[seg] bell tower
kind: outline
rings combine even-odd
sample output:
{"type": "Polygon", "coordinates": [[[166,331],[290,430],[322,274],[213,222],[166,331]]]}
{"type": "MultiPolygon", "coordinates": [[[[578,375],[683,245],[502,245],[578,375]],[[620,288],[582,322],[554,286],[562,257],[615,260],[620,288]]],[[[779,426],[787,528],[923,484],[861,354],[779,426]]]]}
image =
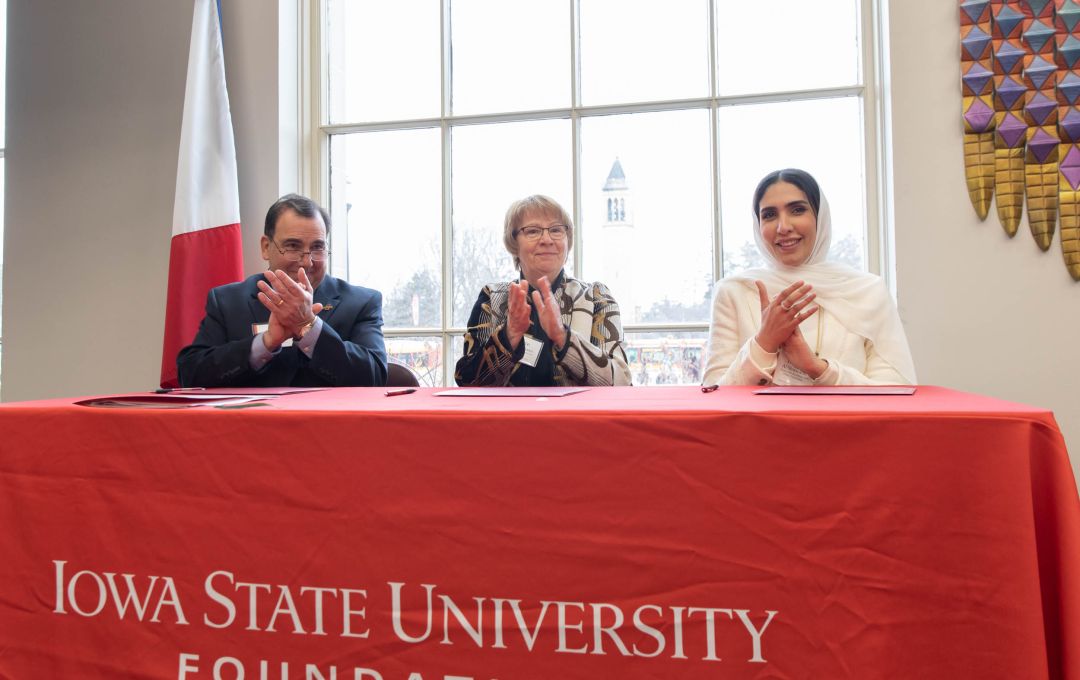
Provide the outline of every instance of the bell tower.
{"type": "Polygon", "coordinates": [[[616,156],[602,190],[603,203],[600,207],[603,217],[603,264],[600,281],[608,286],[619,303],[623,322],[635,323],[638,319],[633,271],[636,253],[635,246],[636,231],[634,227],[631,191],[620,159],[616,156]]]}

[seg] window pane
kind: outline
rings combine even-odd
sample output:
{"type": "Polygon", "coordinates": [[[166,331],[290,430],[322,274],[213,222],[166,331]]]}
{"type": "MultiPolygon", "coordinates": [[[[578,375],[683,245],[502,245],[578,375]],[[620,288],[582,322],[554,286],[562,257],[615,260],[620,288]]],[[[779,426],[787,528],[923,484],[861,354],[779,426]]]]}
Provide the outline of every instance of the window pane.
{"type": "Polygon", "coordinates": [[[634,385],[678,385],[699,384],[701,379],[701,369],[707,337],[706,331],[693,332],[647,333],[627,333],[625,347],[634,385]]]}
{"type": "Polygon", "coordinates": [[[861,102],[857,97],[726,107],[720,109],[719,129],[721,153],[720,176],[725,275],[762,263],[753,239],[752,196],[756,185],[765,174],[777,169],[793,167],[808,171],[817,179],[830,204],[833,229],[830,258],[864,270],[866,218],[863,171],[864,165],[861,102]]]}
{"type": "Polygon", "coordinates": [[[399,0],[395,2],[358,2],[354,0],[326,0],[326,31],[328,46],[328,80],[329,118],[332,123],[439,116],[441,96],[440,75],[440,0],[399,0]]]}
{"type": "Polygon", "coordinates": [[[717,26],[718,84],[720,94],[725,95],[851,85],[858,83],[860,52],[858,41],[858,0],[830,0],[826,2],[801,0],[770,0],[768,4],[741,0],[717,0],[717,26]]]}
{"type": "MultiPolygon", "coordinates": [[[[517,278],[512,258],[502,243],[504,215],[511,202],[532,194],[545,194],[559,202],[568,212],[572,212],[571,149],[571,128],[568,120],[548,120],[534,122],[456,127],[452,132],[453,256],[454,285],[453,290],[454,324],[464,327],[483,284],[517,278]]],[[[571,272],[572,251],[565,268],[571,272]]]]}
{"type": "MultiPolygon", "coordinates": [[[[668,0],[663,3],[621,0],[580,0],[581,46],[581,90],[583,103],[590,105],[609,103],[699,97],[708,95],[708,0],[668,0]]],[[[760,8],[757,13],[760,22],[760,8]]]]}
{"type": "Polygon", "coordinates": [[[684,111],[586,118],[582,122],[582,237],[584,277],[606,283],[619,303],[624,323],[709,321],[708,293],[713,277],[709,118],[707,110],[684,111]]]}
{"type": "Polygon", "coordinates": [[[564,107],[570,105],[570,46],[569,5],[565,2],[537,2],[533,0],[453,0],[451,7],[453,108],[455,115],[564,107]]]}
{"type": "Polygon", "coordinates": [[[410,368],[418,375],[421,385],[430,387],[443,386],[442,365],[442,340],[438,337],[385,337],[389,358],[410,368]]]}
{"type": "Polygon", "coordinates": [[[441,185],[440,180],[441,158],[440,131],[436,129],[415,130],[338,135],[331,138],[331,214],[334,225],[332,242],[332,273],[355,283],[380,290],[384,296],[384,320],[386,327],[438,327],[441,323],[441,185]]]}
{"type": "Polygon", "coordinates": [[[457,362],[460,360],[464,353],[464,334],[454,334],[451,339],[451,349],[452,357],[449,367],[449,372],[448,385],[455,386],[454,373],[457,362]]]}

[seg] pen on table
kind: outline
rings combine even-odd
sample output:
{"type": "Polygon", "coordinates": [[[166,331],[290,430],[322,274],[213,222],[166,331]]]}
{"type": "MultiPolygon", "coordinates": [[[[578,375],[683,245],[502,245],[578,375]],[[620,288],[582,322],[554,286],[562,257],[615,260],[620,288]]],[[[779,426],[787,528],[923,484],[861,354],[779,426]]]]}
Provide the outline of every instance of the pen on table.
{"type": "Polygon", "coordinates": [[[182,388],[158,388],[153,392],[159,394],[164,394],[178,392],[203,391],[207,388],[204,387],[186,387],[182,388]]]}
{"type": "Polygon", "coordinates": [[[385,396],[389,397],[394,396],[405,395],[410,394],[416,392],[416,388],[405,388],[401,389],[389,390],[385,392],[385,396]]]}
{"type": "Polygon", "coordinates": [[[702,386],[701,389],[702,392],[705,393],[713,392],[717,390],[719,386],[718,384],[711,384],[713,385],[702,386]]]}

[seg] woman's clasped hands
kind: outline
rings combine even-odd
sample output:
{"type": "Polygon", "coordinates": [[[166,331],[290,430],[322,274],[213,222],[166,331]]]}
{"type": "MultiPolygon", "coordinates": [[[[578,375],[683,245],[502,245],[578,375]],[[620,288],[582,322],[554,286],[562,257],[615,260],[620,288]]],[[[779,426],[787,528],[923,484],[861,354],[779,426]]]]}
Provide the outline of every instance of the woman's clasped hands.
{"type": "Polygon", "coordinates": [[[761,307],[761,323],[755,339],[760,348],[771,354],[783,349],[787,360],[814,380],[828,369],[828,363],[817,356],[807,343],[799,327],[800,323],[819,311],[821,307],[811,304],[816,296],[811,285],[798,280],[770,299],[764,283],[755,280],[761,307]]]}

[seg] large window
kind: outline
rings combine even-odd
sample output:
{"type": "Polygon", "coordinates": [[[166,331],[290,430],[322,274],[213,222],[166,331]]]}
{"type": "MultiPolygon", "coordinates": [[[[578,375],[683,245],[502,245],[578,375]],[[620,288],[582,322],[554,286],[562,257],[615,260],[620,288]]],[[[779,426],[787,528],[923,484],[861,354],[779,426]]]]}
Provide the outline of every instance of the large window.
{"type": "Polygon", "coordinates": [[[405,1],[325,0],[315,8],[312,59],[320,96],[315,97],[314,171],[308,189],[327,200],[333,217],[333,274],[382,291],[390,356],[416,368],[430,385],[450,384],[469,312],[482,285],[516,276],[502,242],[502,219],[509,202],[533,193],[549,194],[572,212],[577,230],[568,270],[577,278],[606,282],[620,304],[635,384],[697,383],[709,321],[711,284],[722,276],[760,263],[752,240],[751,193],[758,179],[773,168],[800,166],[817,176],[829,196],[834,218],[833,256],[860,268],[876,268],[876,166],[867,150],[876,148],[870,54],[872,0],[773,0],[768,3],[716,0],[411,0],[405,1]]]}

